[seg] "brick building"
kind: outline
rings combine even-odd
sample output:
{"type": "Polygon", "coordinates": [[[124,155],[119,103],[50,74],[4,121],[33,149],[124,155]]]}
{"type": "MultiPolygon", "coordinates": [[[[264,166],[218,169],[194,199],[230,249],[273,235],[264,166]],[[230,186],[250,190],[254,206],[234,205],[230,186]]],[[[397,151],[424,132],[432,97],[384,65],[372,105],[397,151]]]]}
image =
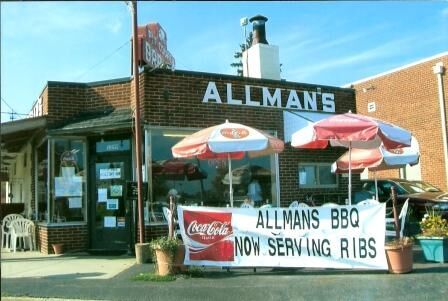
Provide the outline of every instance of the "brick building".
{"type": "MultiPolygon", "coordinates": [[[[133,203],[127,192],[127,182],[135,180],[132,80],[128,78],[101,82],[87,83],[48,82],[34,108],[40,116],[2,124],[3,154],[15,154],[8,177],[16,200],[25,202],[26,214],[38,221],[40,250],[45,253],[51,253],[51,243],[64,242],[67,250],[106,249],[127,248],[130,242],[135,242],[135,233],[129,211],[133,203]],[[109,243],[112,237],[116,243],[109,243]]],[[[196,130],[224,122],[226,119],[268,131],[287,141],[284,127],[291,127],[291,122],[300,120],[296,113],[323,112],[322,95],[334,99],[335,114],[355,110],[355,97],[352,89],[205,73],[159,69],[143,71],[140,76],[141,114],[144,127],[144,155],[143,180],[149,183],[145,198],[146,235],[147,239],[166,232],[166,223],[161,214],[161,207],[165,204],[168,191],[174,188],[179,192],[179,202],[183,204],[202,204],[206,206],[226,206],[228,202],[228,187],[223,180],[227,170],[226,161],[188,160],[183,163],[193,167],[192,173],[170,174],[171,147],[184,136],[196,130]],[[297,110],[297,104],[290,105],[291,95],[297,96],[302,109],[309,107],[307,111],[297,110]],[[262,101],[273,95],[280,90],[280,97],[273,103],[262,101]]],[[[288,206],[291,201],[312,195],[318,204],[328,201],[344,203],[347,195],[347,177],[330,174],[330,166],[345,150],[336,148],[316,151],[292,149],[288,143],[284,152],[278,155],[235,161],[232,166],[243,171],[235,181],[235,203],[246,197],[247,184],[251,177],[258,177],[263,190],[263,199],[277,206],[288,206]],[[328,174],[330,183],[313,176],[313,184],[299,182],[299,170],[302,164],[328,174]]],[[[355,178],[354,186],[359,185],[355,178]]]]}
{"type": "Polygon", "coordinates": [[[448,100],[448,80],[446,76],[446,67],[448,63],[448,51],[365,79],[363,79],[352,83],[346,86],[356,90],[356,105],[358,113],[389,121],[411,131],[416,138],[421,153],[420,164],[412,168],[379,172],[379,177],[399,177],[427,181],[439,187],[444,190],[448,190],[448,161],[446,133],[447,124],[446,119],[448,100]]]}

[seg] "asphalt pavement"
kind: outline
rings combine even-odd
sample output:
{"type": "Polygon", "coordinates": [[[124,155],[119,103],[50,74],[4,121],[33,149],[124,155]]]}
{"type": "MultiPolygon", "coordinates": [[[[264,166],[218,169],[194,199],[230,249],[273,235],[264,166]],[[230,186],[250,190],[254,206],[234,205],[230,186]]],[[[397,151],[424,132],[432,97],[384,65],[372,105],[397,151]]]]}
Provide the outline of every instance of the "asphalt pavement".
{"type": "Polygon", "coordinates": [[[224,300],[359,300],[444,300],[448,295],[448,263],[433,263],[425,262],[418,246],[414,246],[414,268],[412,273],[397,275],[385,271],[336,270],[332,269],[285,269],[257,268],[256,272],[248,268],[243,268],[227,270],[219,268],[201,268],[201,277],[178,277],[175,281],[165,282],[137,281],[132,278],[139,274],[153,271],[153,264],[135,264],[135,258],[126,255],[118,256],[92,256],[85,254],[44,255],[37,252],[1,252],[1,290],[2,300],[20,300],[24,301],[47,300],[59,301],[64,300],[209,300],[217,301],[224,300]]]}

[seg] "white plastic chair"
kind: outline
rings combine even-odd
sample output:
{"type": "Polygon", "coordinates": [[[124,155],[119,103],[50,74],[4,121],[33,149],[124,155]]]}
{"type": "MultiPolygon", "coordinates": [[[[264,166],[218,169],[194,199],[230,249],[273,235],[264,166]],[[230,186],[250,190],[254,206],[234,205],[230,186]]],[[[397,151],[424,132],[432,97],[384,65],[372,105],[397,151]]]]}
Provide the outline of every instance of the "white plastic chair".
{"type": "Polygon", "coordinates": [[[309,205],[303,202],[300,202],[300,203],[296,200],[297,201],[293,201],[289,206],[289,208],[294,208],[305,207],[309,207],[309,205]]]}
{"type": "Polygon", "coordinates": [[[181,235],[181,232],[179,228],[178,230],[178,222],[174,217],[174,225],[175,229],[170,229],[172,226],[172,224],[170,222],[172,214],[170,209],[166,207],[163,207],[163,213],[165,218],[168,223],[169,228],[170,230],[170,232],[174,233],[174,234],[176,237],[181,235]],[[172,230],[174,231],[171,231],[172,230]]]}
{"type": "Polygon", "coordinates": [[[289,208],[298,208],[299,207],[299,203],[297,200],[292,202],[291,203],[289,206],[289,208]]]}
{"type": "Polygon", "coordinates": [[[337,207],[338,205],[338,204],[330,202],[328,202],[323,204],[322,203],[322,207],[337,207]]]}
{"type": "Polygon", "coordinates": [[[14,220],[10,223],[11,233],[11,240],[13,252],[16,252],[17,247],[21,239],[23,248],[25,248],[28,241],[31,252],[35,247],[35,228],[34,223],[30,220],[22,218],[23,219],[18,219],[14,220]]]}
{"type": "MultiPolygon", "coordinates": [[[[400,229],[400,238],[403,237],[403,234],[408,208],[409,199],[407,199],[403,205],[399,215],[400,229]]],[[[395,227],[394,222],[394,218],[386,218],[386,236],[390,236],[395,237],[396,235],[395,227]],[[393,230],[387,230],[387,229],[388,224],[389,225],[391,226],[393,230]]]]}
{"type": "Polygon", "coordinates": [[[270,204],[265,204],[260,207],[261,208],[272,208],[272,205],[270,204]]]}
{"type": "Polygon", "coordinates": [[[10,214],[5,216],[2,222],[2,229],[1,227],[2,235],[2,247],[1,245],[2,249],[4,244],[6,248],[10,249],[10,240],[11,232],[10,223],[14,220],[21,219],[25,218],[21,215],[19,214],[10,214]]]}

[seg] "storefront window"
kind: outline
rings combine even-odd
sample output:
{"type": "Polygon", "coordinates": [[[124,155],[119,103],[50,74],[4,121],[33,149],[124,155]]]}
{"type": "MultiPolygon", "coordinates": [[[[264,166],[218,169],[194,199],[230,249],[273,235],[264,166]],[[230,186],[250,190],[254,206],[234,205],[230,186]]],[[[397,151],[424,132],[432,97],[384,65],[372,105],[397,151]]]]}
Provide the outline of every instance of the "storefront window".
{"type": "MultiPolygon", "coordinates": [[[[146,157],[146,166],[150,166],[147,170],[149,182],[152,178],[150,189],[149,212],[157,213],[162,211],[162,206],[168,206],[169,201],[168,194],[175,194],[177,204],[190,205],[224,207],[230,205],[229,196],[229,184],[228,163],[227,159],[220,160],[180,159],[173,158],[171,148],[184,137],[194,132],[185,130],[152,129],[147,131],[147,138],[146,147],[151,149],[146,157]]],[[[275,155],[256,158],[245,158],[241,160],[231,160],[232,167],[234,198],[234,207],[239,207],[249,195],[259,204],[269,203],[277,207],[276,165],[275,155]]]]}
{"type": "Polygon", "coordinates": [[[337,178],[335,174],[331,172],[331,163],[300,163],[298,171],[298,183],[301,188],[333,188],[337,187],[337,178]]]}
{"type": "Polygon", "coordinates": [[[85,151],[86,147],[84,141],[77,139],[54,139],[52,142],[52,152],[51,157],[53,162],[52,166],[53,170],[51,182],[51,187],[52,191],[50,203],[50,222],[63,222],[86,221],[86,176],[85,151]]]}

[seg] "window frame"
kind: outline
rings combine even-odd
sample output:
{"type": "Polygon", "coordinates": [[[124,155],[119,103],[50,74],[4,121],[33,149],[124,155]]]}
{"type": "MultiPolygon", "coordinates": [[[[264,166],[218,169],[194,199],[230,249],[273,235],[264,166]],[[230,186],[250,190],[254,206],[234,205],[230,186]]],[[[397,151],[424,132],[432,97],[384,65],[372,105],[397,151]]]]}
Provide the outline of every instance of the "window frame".
{"type": "Polygon", "coordinates": [[[331,172],[331,167],[332,163],[322,162],[300,162],[299,164],[298,162],[297,177],[297,181],[299,188],[307,188],[305,189],[312,188],[338,188],[339,184],[339,178],[336,174],[332,173],[331,172]],[[309,167],[310,166],[314,167],[315,175],[315,179],[317,179],[318,184],[301,184],[300,181],[300,171],[301,167],[303,167],[305,166],[309,167]],[[334,176],[335,180],[335,184],[320,184],[319,173],[319,167],[324,167],[322,166],[329,167],[330,169],[330,174],[334,176]]]}

